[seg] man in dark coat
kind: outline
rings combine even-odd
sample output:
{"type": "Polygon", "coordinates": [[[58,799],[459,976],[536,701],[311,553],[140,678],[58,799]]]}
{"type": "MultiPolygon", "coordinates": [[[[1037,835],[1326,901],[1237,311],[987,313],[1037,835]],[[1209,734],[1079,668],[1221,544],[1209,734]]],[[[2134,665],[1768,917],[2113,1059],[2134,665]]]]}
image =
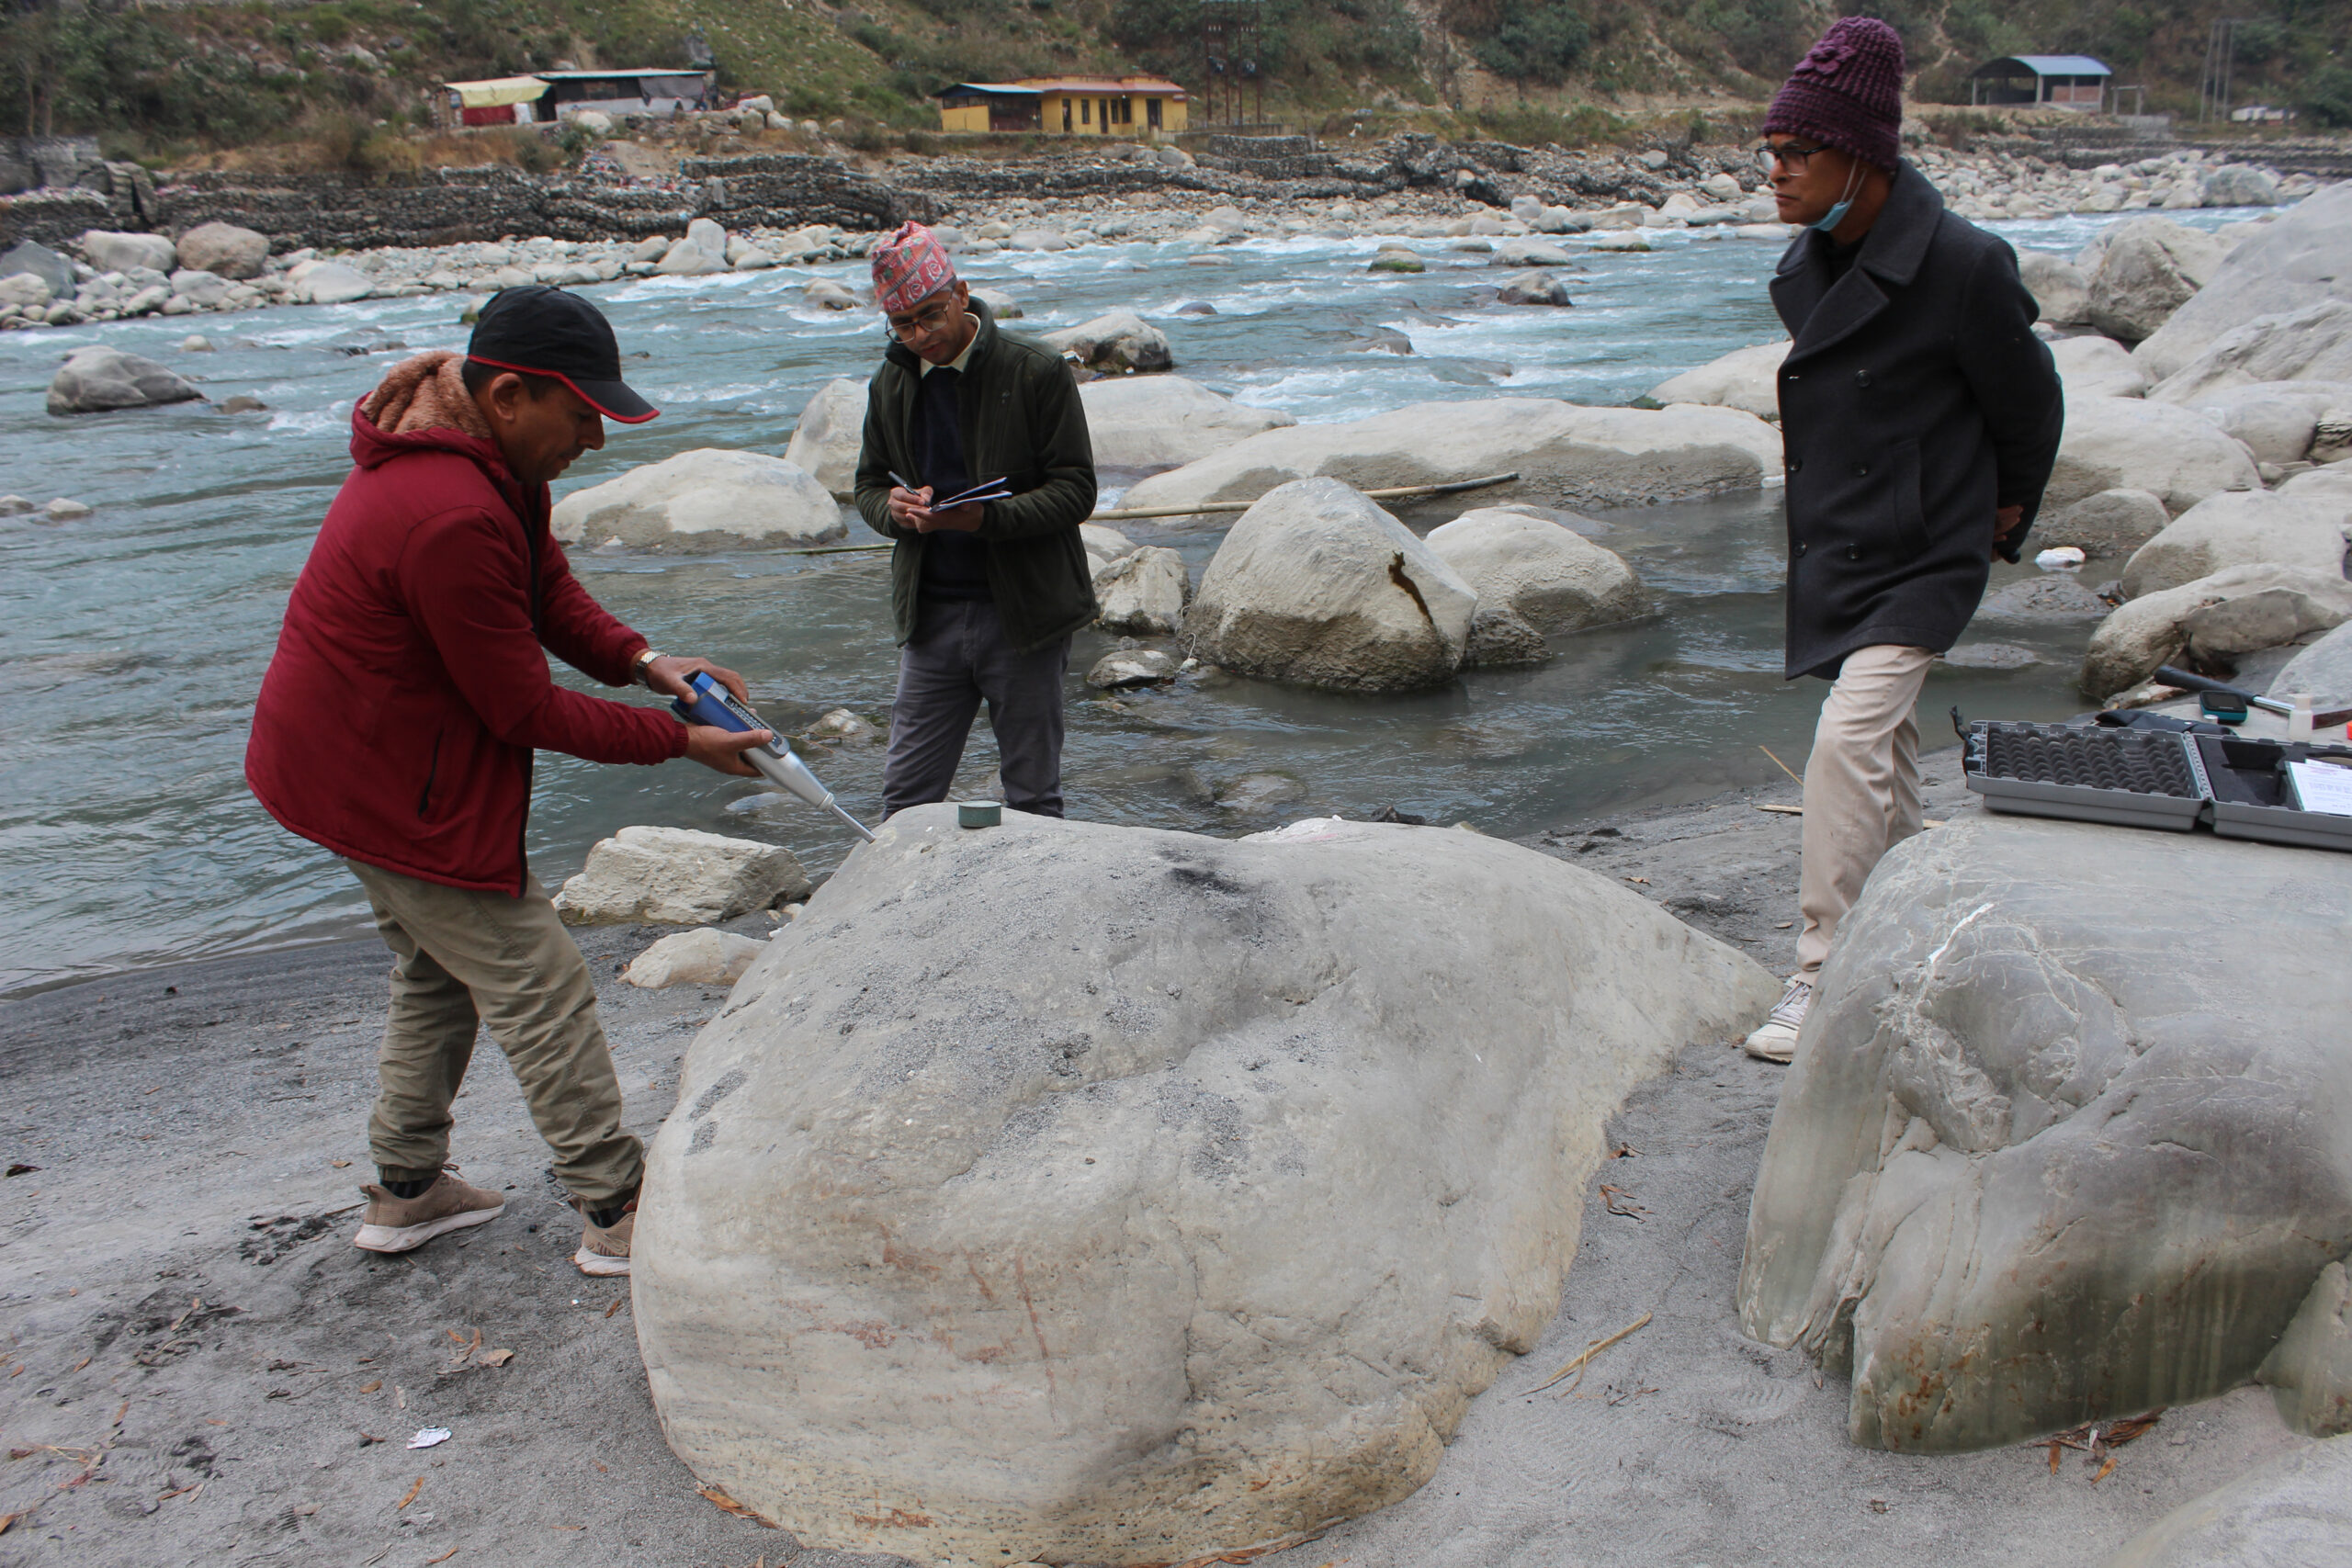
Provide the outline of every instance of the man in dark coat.
{"type": "Polygon", "coordinates": [[[972,299],[933,233],[910,222],[874,251],[875,288],[894,341],[872,381],[854,497],[866,525],[897,543],[892,557],[892,608],[901,659],[884,775],[884,814],[946,798],[980,702],[987,701],[1008,807],[1060,818],[1065,680],[1072,634],[1100,614],[1079,528],[1092,510],[1097,484],[1083,408],[1066,363],[1045,346],[1000,331],[985,303],[972,299]],[[999,479],[1000,497],[944,507],[933,503],[999,479]]]}
{"type": "Polygon", "coordinates": [[[1770,1020],[1746,1043],[1760,1058],[1789,1061],[1839,923],[1886,849],[1920,829],[1916,706],[1930,660],[1955,642],[1981,601],[1994,554],[2015,561],[2055,461],[2064,414],[2052,355],[2031,330],[2039,310],[2020,282],[2011,247],[1945,210],[1938,191],[1898,156],[1903,54],[1899,37],[1882,21],[1850,17],[1836,23],[1794,70],[1766,118],[1767,162],[1781,219],[1806,227],[1781,261],[1770,291],[1793,342],[1780,374],[1789,541],[1785,674],[1832,680],[1806,768],[1797,969],[1770,1020]]]}

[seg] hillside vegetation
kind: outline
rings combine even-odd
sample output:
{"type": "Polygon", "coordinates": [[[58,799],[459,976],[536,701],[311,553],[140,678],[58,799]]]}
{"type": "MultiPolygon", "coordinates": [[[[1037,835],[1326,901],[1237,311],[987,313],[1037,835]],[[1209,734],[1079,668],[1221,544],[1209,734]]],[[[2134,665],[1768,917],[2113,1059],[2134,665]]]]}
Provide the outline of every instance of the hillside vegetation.
{"type": "MultiPolygon", "coordinates": [[[[926,95],[950,81],[1096,71],[1157,71],[1200,88],[1199,0],[863,0],[838,7],[812,0],[232,0],[156,7],[125,0],[18,0],[0,26],[0,128],[11,132],[97,132],[112,155],[165,160],[203,151],[303,139],[338,144],[423,124],[433,83],[554,67],[682,63],[706,47],[726,90],[770,92],[791,114],[890,130],[936,124],[926,95]]],[[[1423,123],[1445,130],[1533,130],[1564,141],[1625,113],[1761,99],[1838,7],[1824,0],[1264,0],[1258,50],[1268,118],[1328,131],[1423,123]]],[[[2150,108],[2193,109],[2210,21],[2222,13],[2239,17],[2234,98],[2300,106],[2309,125],[2352,125],[2352,6],[2337,0],[1850,0],[1842,8],[1884,17],[1905,36],[1922,101],[1966,101],[1965,71],[1984,58],[2013,51],[2092,52],[2147,88],[2150,108]]]]}

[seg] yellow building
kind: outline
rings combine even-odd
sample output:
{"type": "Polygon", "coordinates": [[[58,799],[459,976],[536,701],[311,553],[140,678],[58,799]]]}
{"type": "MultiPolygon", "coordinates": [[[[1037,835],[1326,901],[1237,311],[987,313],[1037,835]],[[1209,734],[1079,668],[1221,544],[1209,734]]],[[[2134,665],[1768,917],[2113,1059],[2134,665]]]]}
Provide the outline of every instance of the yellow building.
{"type": "Polygon", "coordinates": [[[1010,84],[963,83],[939,92],[943,131],[1042,131],[1052,133],[1148,138],[1183,131],[1187,125],[1187,94],[1178,84],[1160,78],[1133,76],[1117,78],[1035,78],[1010,84]]]}

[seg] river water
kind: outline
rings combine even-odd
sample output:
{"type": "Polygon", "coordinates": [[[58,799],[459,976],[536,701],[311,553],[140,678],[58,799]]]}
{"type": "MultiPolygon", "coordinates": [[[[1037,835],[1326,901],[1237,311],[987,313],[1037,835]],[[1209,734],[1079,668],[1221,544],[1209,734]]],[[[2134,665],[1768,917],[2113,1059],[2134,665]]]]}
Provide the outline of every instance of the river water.
{"type": "MultiPolygon", "coordinates": [[[[317,523],[346,472],[349,409],[405,351],[464,346],[459,299],[445,296],[0,335],[0,491],[80,498],[98,510],[81,522],[0,521],[0,990],[365,930],[356,883],[324,852],[281,831],[246,795],[240,767],[252,700],[317,523]],[[58,421],[43,412],[44,389],[65,351],[95,342],[153,356],[200,380],[212,398],[254,393],[271,412],[229,417],[199,404],[58,421]],[[220,345],[208,355],[178,348],[191,330],[220,345]]],[[[1314,814],[1402,811],[1512,835],[1632,804],[1689,799],[1778,775],[1764,746],[1801,771],[1822,687],[1781,679],[1782,535],[1775,490],[1738,498],[1598,515],[1589,532],[1632,560],[1664,604],[1653,618],[1555,641],[1555,658],[1533,669],[1475,673],[1430,694],[1370,700],[1219,677],[1108,703],[1079,680],[1109,639],[1081,633],[1072,657],[1066,787],[1073,817],[1231,834],[1314,814]]],[[[1193,265],[1184,244],[974,258],[966,275],[1015,293],[1040,331],[1131,306],[1169,333],[1182,375],[1314,423],[1428,400],[1531,395],[1620,404],[1673,373],[1780,333],[1764,291],[1778,245],[1670,234],[1654,254],[1583,255],[1572,310],[1471,306],[1471,288],[1496,276],[1425,241],[1428,274],[1366,276],[1374,241],[1262,240],[1218,250],[1223,265],[1193,265]],[[1349,339],[1374,325],[1406,333],[1415,355],[1351,351],[1349,339]],[[1186,300],[1212,302],[1215,317],[1177,316],[1186,300]]],[[[617,327],[631,378],[665,412],[581,461],[559,492],[697,446],[782,451],[806,399],[831,376],[866,374],[883,346],[875,319],[800,310],[806,269],[616,284],[590,291],[617,327]]],[[[610,557],[582,551],[573,562],[593,593],[665,649],[703,653],[744,671],[763,711],[790,729],[837,705],[886,724],[895,663],[887,631],[885,556],[610,557]]],[[[529,845],[549,886],[577,869],[592,841],[632,822],[691,827],[787,843],[816,871],[839,863],[850,836],[810,812],[682,762],[657,769],[603,767],[543,757],[529,845]]],[[[2008,672],[1938,668],[1923,711],[2052,718],[2081,705],[2069,685],[2086,628],[1997,626],[1971,635],[2031,647],[2045,661],[2008,672]]],[[[870,818],[879,799],[879,746],[803,749],[851,809],[870,818]]],[[[2079,218],[1997,226],[2018,245],[2070,254],[2108,220],[2079,218]]],[[[1222,531],[1164,532],[1144,523],[1125,531],[1206,565],[1222,531]]],[[[984,788],[995,763],[982,721],[958,793],[984,788]]],[[[2205,228],[2248,214],[2217,209],[2185,215],[2205,228]]],[[[1996,584],[2034,570],[1996,566],[1996,584]]]]}

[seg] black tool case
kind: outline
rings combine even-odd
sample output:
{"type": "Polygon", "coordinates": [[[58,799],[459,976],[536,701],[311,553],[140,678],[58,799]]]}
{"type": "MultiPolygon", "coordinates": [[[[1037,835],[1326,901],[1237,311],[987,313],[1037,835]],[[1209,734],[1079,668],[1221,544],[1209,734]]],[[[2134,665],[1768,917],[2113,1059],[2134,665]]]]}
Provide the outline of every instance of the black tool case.
{"type": "Polygon", "coordinates": [[[1978,720],[1967,723],[1963,767],[1968,785],[1991,810],[2186,832],[2205,821],[2221,836],[2298,846],[2352,851],[2352,818],[2293,808],[2285,787],[2282,761],[2352,754],[2347,750],[2188,733],[1978,720]]]}

